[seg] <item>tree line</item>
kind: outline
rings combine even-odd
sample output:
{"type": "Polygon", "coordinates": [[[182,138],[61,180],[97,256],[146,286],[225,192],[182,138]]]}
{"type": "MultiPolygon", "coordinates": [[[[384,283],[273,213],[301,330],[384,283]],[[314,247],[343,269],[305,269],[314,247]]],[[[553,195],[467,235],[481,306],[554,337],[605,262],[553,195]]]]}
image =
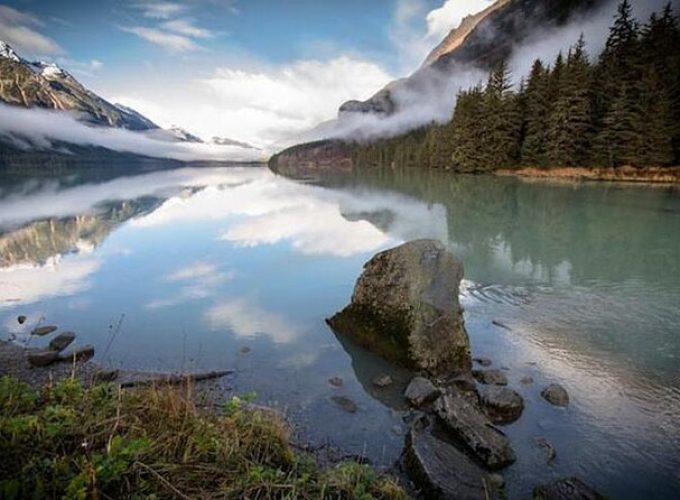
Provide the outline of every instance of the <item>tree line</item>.
{"type": "Polygon", "coordinates": [[[565,54],[560,53],[550,66],[540,59],[535,60],[530,74],[515,87],[507,62],[502,62],[491,72],[487,82],[459,92],[452,120],[445,124],[434,123],[397,137],[354,146],[352,159],[359,165],[423,166],[473,172],[520,166],[546,167],[559,166],[602,167],[680,165],[680,27],[670,2],[661,14],[654,13],[643,26],[633,17],[630,0],[623,0],[619,5],[616,17],[601,55],[594,63],[588,55],[583,35],[565,54]]]}

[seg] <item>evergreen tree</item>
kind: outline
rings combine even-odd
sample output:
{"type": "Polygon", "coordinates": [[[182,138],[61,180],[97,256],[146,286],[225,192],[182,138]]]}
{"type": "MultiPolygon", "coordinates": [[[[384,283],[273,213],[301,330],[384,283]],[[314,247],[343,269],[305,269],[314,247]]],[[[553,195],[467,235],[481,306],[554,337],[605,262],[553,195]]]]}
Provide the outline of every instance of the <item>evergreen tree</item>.
{"type": "Polygon", "coordinates": [[[525,131],[521,153],[521,160],[524,165],[537,166],[547,166],[547,160],[548,118],[550,110],[550,72],[538,58],[533,65],[524,94],[525,103],[524,120],[525,131]]]}
{"type": "Polygon", "coordinates": [[[585,48],[585,41],[582,34],[578,42],[570,51],[559,82],[558,95],[548,121],[548,128],[547,155],[553,165],[570,166],[579,166],[587,164],[589,159],[593,125],[592,102],[590,92],[591,70],[585,48]]]}

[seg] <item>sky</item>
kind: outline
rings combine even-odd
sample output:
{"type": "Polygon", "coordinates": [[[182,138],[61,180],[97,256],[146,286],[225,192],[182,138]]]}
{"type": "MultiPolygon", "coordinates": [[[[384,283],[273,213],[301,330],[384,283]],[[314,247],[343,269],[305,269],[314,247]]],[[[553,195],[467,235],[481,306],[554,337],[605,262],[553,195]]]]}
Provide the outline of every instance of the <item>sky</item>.
{"type": "Polygon", "coordinates": [[[467,15],[489,6],[490,0],[99,0],[19,0],[0,3],[0,39],[9,43],[22,57],[55,62],[70,72],[87,87],[109,100],[132,107],[163,126],[178,125],[207,140],[217,135],[263,146],[277,143],[335,117],[340,104],[349,99],[366,99],[392,80],[413,72],[433,47],[467,15]]]}

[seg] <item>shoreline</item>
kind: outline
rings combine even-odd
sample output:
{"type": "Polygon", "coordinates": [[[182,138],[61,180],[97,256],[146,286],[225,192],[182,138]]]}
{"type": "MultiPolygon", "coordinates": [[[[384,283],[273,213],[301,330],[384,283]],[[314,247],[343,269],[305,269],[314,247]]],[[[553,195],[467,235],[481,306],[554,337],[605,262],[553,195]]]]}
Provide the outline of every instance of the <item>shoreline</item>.
{"type": "Polygon", "coordinates": [[[500,169],[493,171],[493,175],[504,177],[516,177],[526,179],[538,179],[562,181],[580,181],[613,182],[643,184],[676,185],[680,184],[680,167],[648,167],[640,168],[632,167],[608,168],[560,167],[540,168],[536,167],[523,167],[515,169],[500,169]]]}

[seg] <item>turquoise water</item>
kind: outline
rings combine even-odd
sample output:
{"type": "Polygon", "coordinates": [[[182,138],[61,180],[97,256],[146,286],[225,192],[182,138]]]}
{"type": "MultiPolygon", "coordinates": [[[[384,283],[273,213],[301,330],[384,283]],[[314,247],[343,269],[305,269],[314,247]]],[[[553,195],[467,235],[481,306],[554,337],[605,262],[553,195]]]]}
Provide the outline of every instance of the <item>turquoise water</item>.
{"type": "Polygon", "coordinates": [[[511,386],[523,394],[528,405],[521,420],[507,428],[520,460],[505,472],[510,497],[526,496],[537,483],[574,474],[616,498],[671,498],[680,496],[680,191],[673,188],[594,184],[536,184],[509,178],[458,176],[408,171],[376,170],[333,182],[310,184],[278,178],[262,167],[177,170],[93,180],[77,175],[59,178],[1,181],[0,199],[0,336],[40,345],[25,334],[38,320],[78,332],[78,342],[95,344],[99,362],[116,367],[151,370],[202,370],[234,368],[237,374],[222,383],[236,393],[256,391],[260,402],[283,408],[313,444],[332,442],[348,454],[365,454],[378,465],[390,466],[400,455],[405,427],[398,389],[409,377],[329,331],[323,320],[346,304],[364,262],[377,251],[420,237],[441,239],[466,263],[462,297],[474,355],[492,357],[495,367],[506,367],[511,386]],[[573,402],[566,411],[548,406],[538,394],[552,380],[566,386],[573,402]],[[391,392],[378,394],[369,381],[387,371],[399,381],[391,392]],[[347,395],[359,406],[356,414],[346,414],[329,399],[334,395],[347,395]],[[557,450],[557,459],[548,466],[536,438],[547,438],[557,450]],[[345,385],[335,389],[326,381],[337,375],[345,385]],[[23,328],[15,320],[19,313],[30,318],[23,328]],[[524,386],[518,381],[529,374],[536,383],[524,386]],[[511,329],[493,326],[496,319],[511,329]]]}

